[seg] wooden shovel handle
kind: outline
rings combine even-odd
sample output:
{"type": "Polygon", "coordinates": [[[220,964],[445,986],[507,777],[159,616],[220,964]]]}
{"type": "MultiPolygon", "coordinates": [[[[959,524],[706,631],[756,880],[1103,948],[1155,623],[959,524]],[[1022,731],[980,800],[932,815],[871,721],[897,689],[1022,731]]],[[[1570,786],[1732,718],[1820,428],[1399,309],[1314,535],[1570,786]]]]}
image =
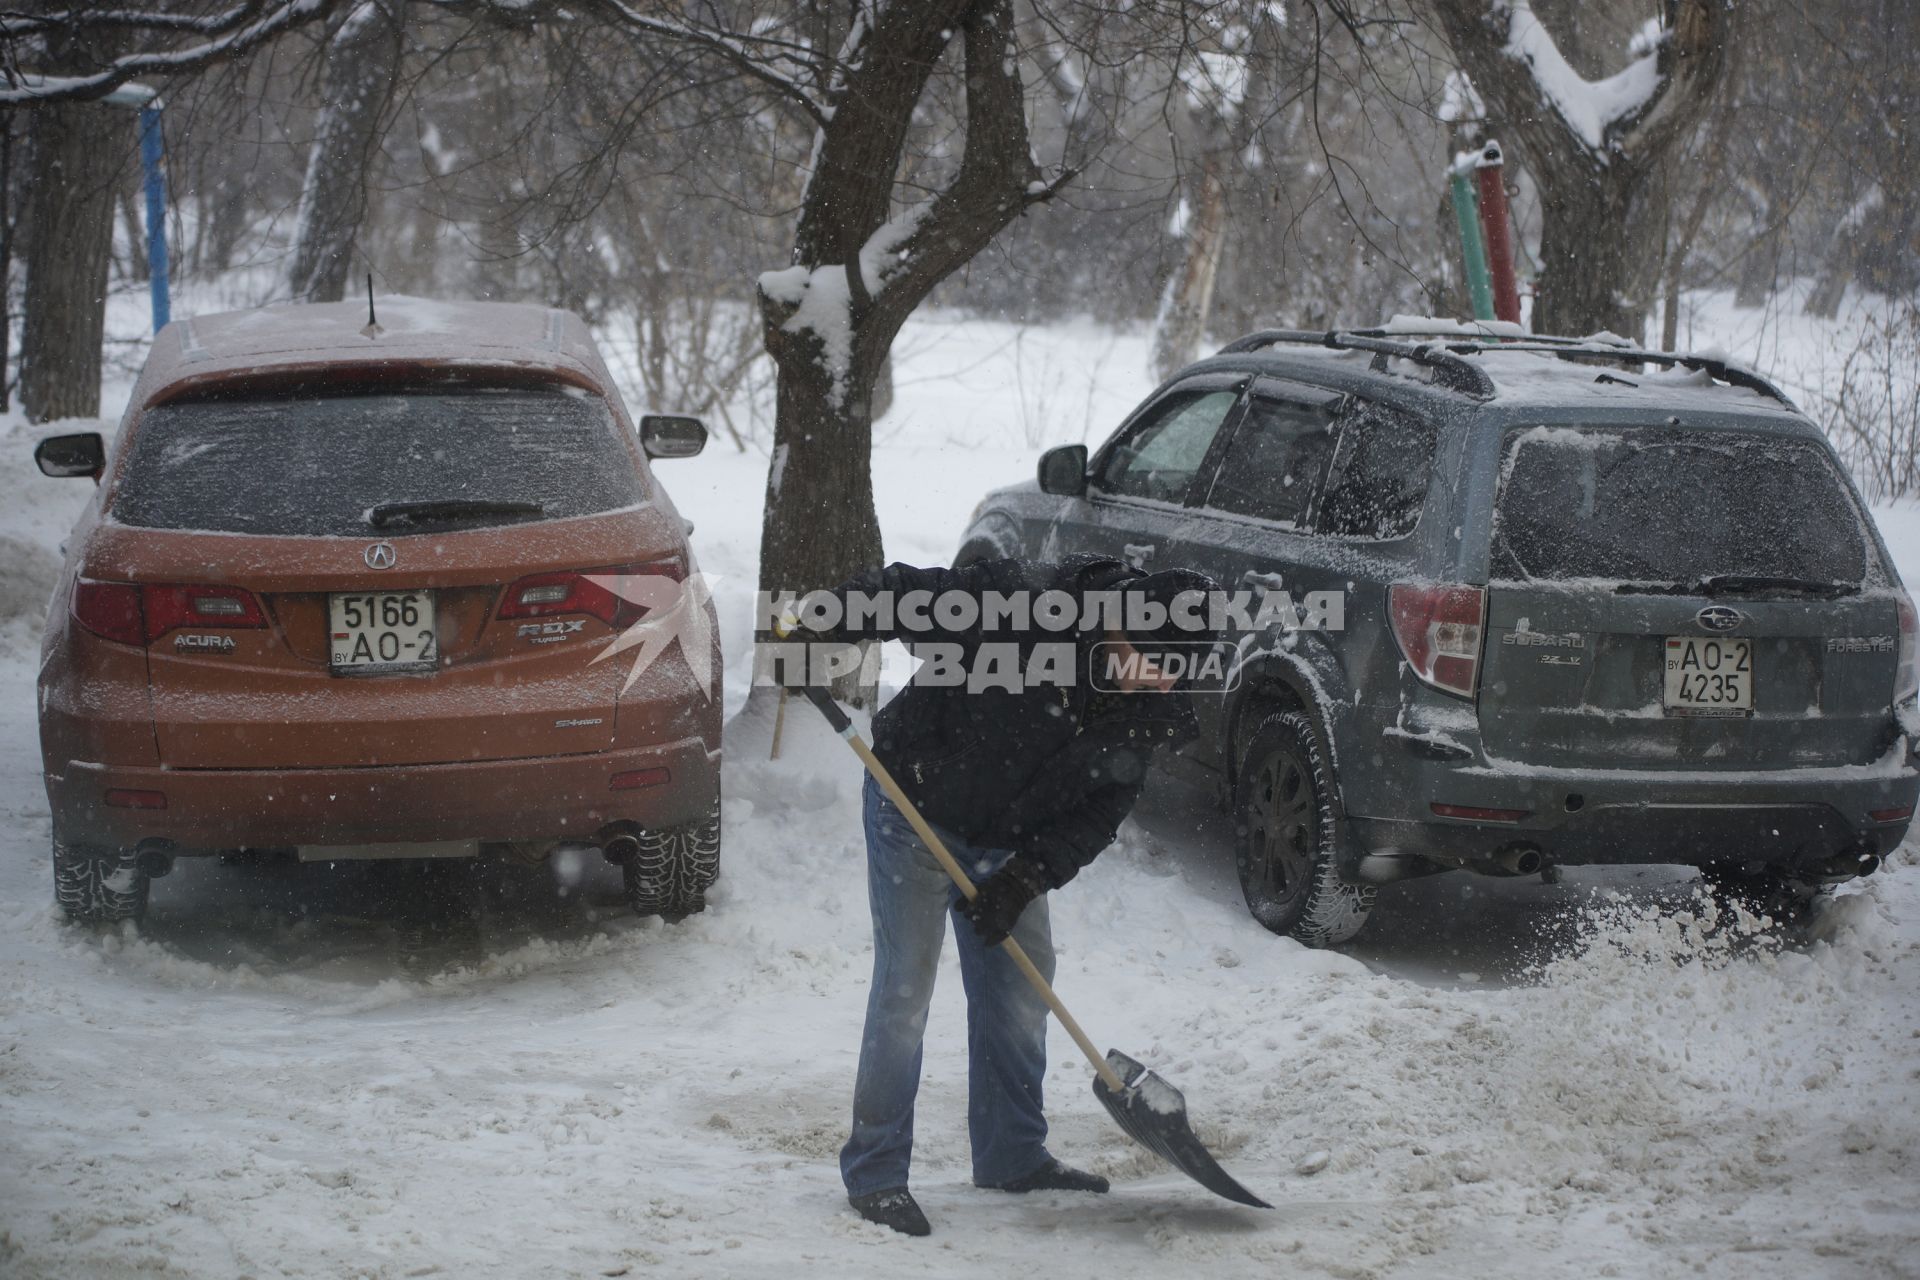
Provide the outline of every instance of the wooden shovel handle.
{"type": "MultiPolygon", "coordinates": [[[[808,685],[804,693],[849,744],[864,766],[935,856],[938,862],[969,901],[977,895],[976,887],[937,834],[855,729],[850,719],[825,689],[808,685]]],[[[1010,936],[999,944],[1021,971],[1077,1045],[1111,1092],[1120,1093],[1127,1087],[1060,1000],[1027,954],[1010,936]]]]}

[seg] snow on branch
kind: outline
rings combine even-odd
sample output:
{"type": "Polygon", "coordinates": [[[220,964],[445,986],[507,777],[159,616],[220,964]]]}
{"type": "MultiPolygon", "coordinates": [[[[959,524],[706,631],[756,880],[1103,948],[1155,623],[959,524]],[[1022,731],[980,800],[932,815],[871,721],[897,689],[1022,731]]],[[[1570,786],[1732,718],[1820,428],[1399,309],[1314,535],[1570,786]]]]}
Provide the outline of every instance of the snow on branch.
{"type": "Polygon", "coordinates": [[[80,25],[95,29],[129,29],[186,32],[204,35],[220,34],[242,24],[261,7],[261,0],[243,0],[222,11],[203,15],[180,14],[138,9],[103,10],[99,9],[70,10],[41,14],[7,14],[0,17],[0,35],[11,38],[44,33],[55,29],[80,25]]]}
{"type": "MultiPolygon", "coordinates": [[[[16,41],[31,37],[9,19],[0,19],[0,46],[4,46],[4,72],[0,74],[0,105],[24,105],[47,101],[97,99],[137,76],[187,74],[240,54],[291,29],[324,17],[336,7],[340,0],[254,0],[241,7],[254,16],[229,27],[219,38],[170,50],[138,52],[113,59],[98,71],[82,75],[49,76],[19,72],[16,41]]],[[[91,23],[93,14],[75,20],[91,23]]]]}
{"type": "Polygon", "coordinates": [[[1656,24],[1652,34],[1644,30],[1636,37],[1631,50],[1639,56],[1618,74],[1596,81],[1585,80],[1570,65],[1529,5],[1529,0],[1509,0],[1504,54],[1526,66],[1539,93],[1592,152],[1604,154],[1609,127],[1640,114],[1659,92],[1664,77],[1659,65],[1659,45],[1666,35],[1656,24]]]}

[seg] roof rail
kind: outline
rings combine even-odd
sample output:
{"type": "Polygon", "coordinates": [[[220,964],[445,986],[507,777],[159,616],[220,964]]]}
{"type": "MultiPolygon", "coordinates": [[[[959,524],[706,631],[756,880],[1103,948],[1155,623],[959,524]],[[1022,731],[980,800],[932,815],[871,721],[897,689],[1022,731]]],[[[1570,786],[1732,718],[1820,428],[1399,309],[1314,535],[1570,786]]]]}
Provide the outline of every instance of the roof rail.
{"type": "Polygon", "coordinates": [[[1496,387],[1484,368],[1464,357],[1493,352],[1529,352],[1572,361],[1592,359],[1634,363],[1649,363],[1704,372],[1716,380],[1761,394],[1795,410],[1794,402],[1770,380],[1751,369],[1716,356],[1647,350],[1623,340],[1530,334],[1513,340],[1490,333],[1481,338],[1463,333],[1457,328],[1430,331],[1371,329],[1318,332],[1268,329],[1243,337],[1223,348],[1221,354],[1246,352],[1283,342],[1318,345],[1334,349],[1364,350],[1408,358],[1435,368],[1445,386],[1483,399],[1493,396],[1496,387]],[[1395,339],[1432,338],[1436,341],[1412,343],[1395,339]]]}
{"type": "Polygon", "coordinates": [[[1372,335],[1345,331],[1315,332],[1277,329],[1260,331],[1240,338],[1222,348],[1218,355],[1243,353],[1282,343],[1319,346],[1336,350],[1368,351],[1383,356],[1408,359],[1433,369],[1436,381],[1452,390],[1481,399],[1492,398],[1496,388],[1485,371],[1476,364],[1438,344],[1396,342],[1372,335]]]}
{"type": "Polygon", "coordinates": [[[1526,340],[1507,342],[1497,341],[1457,340],[1443,344],[1450,352],[1462,356],[1493,352],[1522,352],[1543,353],[1567,360],[1596,359],[1634,363],[1648,363],[1705,372],[1716,380],[1766,396],[1791,409],[1797,409],[1792,400],[1772,382],[1759,373],[1716,356],[1648,350],[1631,346],[1566,338],[1529,336],[1526,340]]]}
{"type": "Polygon", "coordinates": [[[1613,335],[1597,335],[1582,339],[1526,332],[1514,324],[1512,332],[1503,332],[1504,322],[1456,322],[1450,325],[1438,323],[1431,329],[1412,327],[1376,327],[1342,331],[1359,336],[1395,338],[1434,337],[1455,341],[1527,342],[1565,346],[1597,345],[1631,347],[1633,343],[1613,335]]]}

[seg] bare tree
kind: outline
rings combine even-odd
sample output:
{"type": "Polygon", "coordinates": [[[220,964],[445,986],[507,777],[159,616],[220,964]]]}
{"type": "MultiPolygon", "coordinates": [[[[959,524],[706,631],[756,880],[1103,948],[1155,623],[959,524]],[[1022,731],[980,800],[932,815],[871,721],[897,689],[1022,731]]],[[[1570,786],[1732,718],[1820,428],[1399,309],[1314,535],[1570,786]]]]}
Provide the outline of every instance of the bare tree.
{"type": "Polygon", "coordinates": [[[1260,102],[1267,95],[1263,74],[1270,60],[1257,57],[1253,45],[1265,27],[1275,21],[1262,8],[1254,10],[1250,24],[1230,22],[1203,47],[1180,59],[1175,71],[1176,83],[1167,103],[1170,130],[1180,146],[1185,168],[1176,227],[1184,249],[1163,291],[1152,343],[1152,371],[1163,380],[1194,359],[1206,331],[1226,236],[1230,171],[1249,142],[1260,102]]]}
{"type": "MultiPolygon", "coordinates": [[[[33,422],[98,415],[105,312],[117,191],[123,168],[133,161],[133,116],[125,110],[87,102],[58,102],[32,112],[25,183],[24,306],[20,360],[21,407],[33,422]]],[[[40,43],[38,62],[50,72],[85,69],[107,52],[112,35],[54,29],[40,43]]]]}
{"type": "Polygon", "coordinates": [[[1541,275],[1533,320],[1536,330],[1582,334],[1604,329],[1639,337],[1664,264],[1664,161],[1700,122],[1722,75],[1741,9],[1712,0],[1663,0],[1661,15],[1634,38],[1631,64],[1613,76],[1594,83],[1577,75],[1526,0],[1428,0],[1457,58],[1490,108],[1492,130],[1509,136],[1536,183],[1542,208],[1541,275]]]}
{"type": "Polygon", "coordinates": [[[789,268],[759,277],[766,344],[779,369],[775,439],[763,524],[760,582],[764,590],[807,589],[829,584],[880,561],[881,541],[873,506],[870,469],[872,383],[898,329],[937,283],[970,259],[1023,210],[1049,198],[1071,175],[1063,172],[1044,180],[1030,151],[1009,0],[899,0],[874,6],[846,39],[822,101],[808,100],[820,121],[816,163],[804,194],[789,268]],[[958,41],[964,66],[965,144],[957,173],[931,200],[896,215],[891,207],[894,176],[901,167],[915,110],[947,46],[958,41]]]}
{"type": "Polygon", "coordinates": [[[1819,29],[1840,23],[1816,24],[1817,46],[1846,41],[1844,58],[1833,60],[1836,83],[1825,86],[1821,108],[1834,116],[1847,196],[1829,238],[1821,275],[1804,304],[1808,315],[1834,318],[1849,286],[1856,278],[1879,292],[1910,292],[1920,280],[1920,246],[1915,245],[1920,223],[1920,148],[1911,119],[1915,101],[1920,100],[1920,70],[1914,61],[1915,42],[1920,39],[1920,11],[1908,0],[1866,0],[1848,11],[1843,32],[1819,29]]]}
{"type": "Polygon", "coordinates": [[[384,133],[388,111],[397,87],[405,44],[405,0],[358,0],[332,32],[325,48],[321,103],[295,222],[294,244],[287,275],[287,289],[294,299],[315,302],[338,301],[344,296],[367,203],[366,189],[370,162],[384,133]]]}

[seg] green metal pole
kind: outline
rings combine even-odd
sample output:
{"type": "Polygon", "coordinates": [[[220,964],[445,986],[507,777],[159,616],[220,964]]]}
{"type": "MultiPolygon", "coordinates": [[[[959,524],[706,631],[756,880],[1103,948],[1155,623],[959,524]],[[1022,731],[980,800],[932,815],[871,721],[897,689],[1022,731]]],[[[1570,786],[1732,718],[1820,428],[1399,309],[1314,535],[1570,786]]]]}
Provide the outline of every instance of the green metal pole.
{"type": "Polygon", "coordinates": [[[1467,286],[1475,320],[1489,321],[1495,318],[1491,280],[1477,205],[1477,198],[1472,184],[1463,169],[1455,168],[1450,171],[1451,198],[1460,233],[1467,286]]]}

